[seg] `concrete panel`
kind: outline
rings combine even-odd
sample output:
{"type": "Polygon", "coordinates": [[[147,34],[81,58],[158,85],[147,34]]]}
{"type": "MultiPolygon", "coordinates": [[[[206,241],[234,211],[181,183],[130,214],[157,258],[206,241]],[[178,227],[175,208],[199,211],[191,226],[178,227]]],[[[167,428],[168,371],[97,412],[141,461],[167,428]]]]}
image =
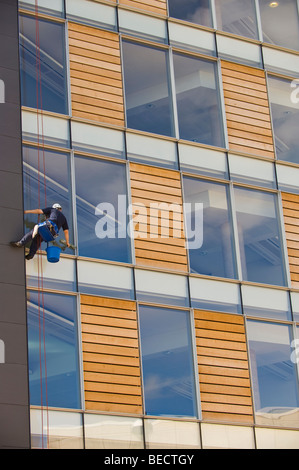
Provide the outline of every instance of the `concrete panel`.
{"type": "Polygon", "coordinates": [[[0,0],[0,157],[0,217],[2,222],[0,238],[0,387],[0,448],[30,448],[30,417],[28,375],[28,356],[24,249],[14,249],[9,245],[9,241],[19,238],[23,232],[23,193],[22,168],[21,133],[21,116],[19,74],[18,28],[18,0],[0,0]]]}

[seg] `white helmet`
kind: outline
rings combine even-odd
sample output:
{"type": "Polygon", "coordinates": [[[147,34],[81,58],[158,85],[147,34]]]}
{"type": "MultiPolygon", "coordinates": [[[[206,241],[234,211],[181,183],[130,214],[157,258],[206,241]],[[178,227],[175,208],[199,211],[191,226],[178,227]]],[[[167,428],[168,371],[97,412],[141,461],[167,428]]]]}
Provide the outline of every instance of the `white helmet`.
{"type": "Polygon", "coordinates": [[[52,205],[52,208],[58,209],[62,209],[61,205],[58,203],[56,203],[52,205]]]}

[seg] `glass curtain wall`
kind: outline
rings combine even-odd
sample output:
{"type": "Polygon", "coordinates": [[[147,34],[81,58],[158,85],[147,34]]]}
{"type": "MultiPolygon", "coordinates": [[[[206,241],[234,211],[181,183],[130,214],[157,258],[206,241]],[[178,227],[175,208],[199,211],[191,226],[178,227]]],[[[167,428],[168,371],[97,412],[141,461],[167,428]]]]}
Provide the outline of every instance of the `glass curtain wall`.
{"type": "Polygon", "coordinates": [[[212,27],[212,21],[211,4],[210,0],[186,0],[182,2],[181,0],[168,0],[168,7],[170,16],[176,18],[186,21],[209,27],[212,27]]]}
{"type": "Polygon", "coordinates": [[[20,16],[20,59],[21,81],[21,101],[23,106],[41,109],[48,111],[64,114],[68,114],[66,66],[65,49],[65,41],[64,24],[43,20],[41,19],[37,20],[33,17],[20,16]]]}
{"type": "Polygon", "coordinates": [[[297,0],[281,0],[277,1],[259,0],[259,6],[261,18],[263,41],[269,43],[292,49],[299,51],[299,29],[298,6],[297,0]]]}
{"type": "Polygon", "coordinates": [[[126,111],[127,121],[127,126],[142,131],[171,136],[175,135],[173,118],[172,99],[170,84],[168,51],[126,41],[122,41],[126,111]]]}
{"type": "Polygon", "coordinates": [[[298,80],[293,80],[293,81],[272,76],[268,76],[268,85],[273,127],[276,155],[277,159],[294,163],[299,163],[299,136],[298,132],[299,124],[299,108],[298,104],[299,100],[298,85],[299,85],[298,80]]]}
{"type": "Polygon", "coordinates": [[[179,131],[179,137],[183,139],[220,147],[224,147],[223,120],[220,103],[220,98],[218,88],[217,63],[181,54],[174,53],[173,58],[175,82],[176,97],[179,131]]]}
{"type": "Polygon", "coordinates": [[[76,297],[41,292],[28,291],[28,333],[29,365],[30,405],[66,408],[81,408],[77,332],[76,303],[76,297]]]}
{"type": "Polygon", "coordinates": [[[188,216],[191,222],[187,226],[187,239],[191,239],[191,232],[196,228],[196,221],[195,204],[203,204],[203,234],[201,247],[194,249],[189,249],[190,268],[192,272],[206,275],[233,278],[237,278],[235,258],[230,204],[228,194],[228,187],[224,184],[211,182],[189,177],[184,177],[183,181],[184,191],[184,202],[189,205],[191,212],[188,216]]]}
{"type": "Polygon", "coordinates": [[[277,195],[252,189],[234,187],[234,193],[239,243],[243,280],[268,284],[284,286],[286,284],[285,273],[283,249],[277,206],[277,195]]]}
{"type": "Polygon", "coordinates": [[[292,351],[291,346],[292,338],[292,329],[290,325],[249,320],[247,322],[247,331],[249,342],[249,349],[256,421],[257,424],[264,424],[297,427],[298,423],[297,419],[299,402],[298,387],[298,380],[296,364],[292,359],[292,351]]]}
{"type": "MultiPolygon", "coordinates": [[[[68,220],[70,237],[70,243],[74,244],[73,233],[72,198],[69,154],[36,147],[23,146],[23,170],[24,192],[24,206],[25,210],[30,209],[43,208],[51,206],[55,203],[59,203],[62,206],[64,214],[68,220]]],[[[31,230],[38,221],[38,216],[33,214],[27,214],[25,217],[25,227],[26,231],[31,230]]],[[[63,248],[65,253],[74,254],[74,251],[63,244],[64,235],[61,229],[59,236],[55,241],[63,248]]],[[[43,221],[41,216],[39,222],[43,221]]]]}
{"type": "Polygon", "coordinates": [[[255,0],[215,0],[215,5],[217,25],[217,29],[233,34],[246,37],[253,39],[258,39],[258,31],[255,4],[255,0]]]}
{"type": "Polygon", "coordinates": [[[140,330],[145,406],[146,415],[181,416],[197,417],[197,409],[195,383],[189,311],[146,306],[140,306],[139,312],[140,330]]]}
{"type": "Polygon", "coordinates": [[[127,230],[128,225],[127,207],[128,203],[127,192],[126,165],[111,161],[82,157],[75,155],[75,164],[76,198],[78,241],[78,252],[80,256],[114,261],[127,262],[131,261],[130,239],[127,230]]]}

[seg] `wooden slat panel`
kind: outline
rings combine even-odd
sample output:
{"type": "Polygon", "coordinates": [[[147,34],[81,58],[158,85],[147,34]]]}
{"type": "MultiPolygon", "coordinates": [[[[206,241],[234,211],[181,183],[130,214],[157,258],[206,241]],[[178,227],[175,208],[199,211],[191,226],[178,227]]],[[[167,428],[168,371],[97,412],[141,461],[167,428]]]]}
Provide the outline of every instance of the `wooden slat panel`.
{"type": "Polygon", "coordinates": [[[116,33],[105,31],[99,29],[70,22],[68,27],[69,35],[69,52],[71,85],[72,115],[76,117],[122,126],[124,125],[124,109],[120,54],[119,39],[116,33]]]}
{"type": "Polygon", "coordinates": [[[221,313],[195,310],[194,314],[198,367],[203,419],[216,419],[222,421],[243,422],[253,423],[253,413],[250,383],[248,358],[245,333],[244,320],[243,316],[221,313]]]}
{"type": "Polygon", "coordinates": [[[289,265],[292,287],[298,289],[299,287],[299,218],[299,195],[295,194],[287,193],[282,193],[282,202],[287,246],[289,261],[289,265]]]}
{"type": "Polygon", "coordinates": [[[86,409],[91,410],[134,413],[142,413],[142,402],[138,337],[136,307],[135,302],[85,295],[81,295],[81,321],[85,400],[86,409]]]}
{"type": "Polygon", "coordinates": [[[119,3],[125,5],[135,8],[163,15],[163,16],[167,15],[167,11],[166,0],[119,0],[119,3]]]}
{"type": "Polygon", "coordinates": [[[265,156],[274,159],[274,148],[268,99],[265,75],[263,71],[249,67],[222,61],[222,76],[224,97],[228,132],[229,145],[230,149],[250,154],[265,156]]]}
{"type": "Polygon", "coordinates": [[[183,219],[183,209],[180,179],[180,174],[177,172],[145,165],[130,163],[130,169],[131,189],[133,208],[135,216],[134,230],[135,240],[134,238],[136,262],[139,265],[158,267],[187,272],[187,257],[183,219]],[[144,209],[146,213],[140,210],[140,207],[144,209]],[[163,204],[165,204],[165,210],[163,210],[163,204]]]}

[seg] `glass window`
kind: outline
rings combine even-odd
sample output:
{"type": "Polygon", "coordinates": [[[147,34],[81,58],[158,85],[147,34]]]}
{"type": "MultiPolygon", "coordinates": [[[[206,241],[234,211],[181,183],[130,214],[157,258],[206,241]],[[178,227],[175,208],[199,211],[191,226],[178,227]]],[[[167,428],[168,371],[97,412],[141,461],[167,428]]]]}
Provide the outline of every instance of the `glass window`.
{"type": "Polygon", "coordinates": [[[186,307],[189,306],[189,300],[187,278],[183,276],[166,273],[155,272],[144,270],[140,270],[136,269],[135,272],[136,294],[137,300],[149,302],[154,302],[169,305],[174,305],[186,307]]]}
{"type": "Polygon", "coordinates": [[[98,263],[93,261],[81,260],[77,260],[78,284],[79,292],[95,295],[100,295],[108,297],[114,297],[133,300],[134,296],[133,273],[131,268],[124,266],[115,266],[117,265],[98,263]]]}
{"type": "Polygon", "coordinates": [[[248,320],[247,323],[247,332],[249,343],[251,374],[254,397],[256,423],[264,425],[276,425],[290,427],[298,427],[298,409],[299,403],[296,365],[291,359],[291,347],[290,345],[292,340],[291,327],[287,325],[248,320]]]}
{"type": "Polygon", "coordinates": [[[197,411],[194,370],[189,311],[177,310],[145,306],[141,305],[139,311],[140,334],[145,404],[146,415],[183,416],[197,417],[197,411]]]}
{"type": "Polygon", "coordinates": [[[299,144],[299,135],[298,131],[299,123],[299,108],[298,104],[299,98],[298,90],[299,84],[297,79],[293,81],[269,76],[268,81],[269,94],[274,134],[275,147],[277,159],[295,163],[299,163],[299,154],[298,150],[299,144]]]}
{"type": "Polygon", "coordinates": [[[183,2],[180,0],[168,0],[169,16],[179,19],[210,27],[212,27],[212,18],[210,0],[184,0],[183,2]]]}
{"type": "Polygon", "coordinates": [[[275,285],[285,285],[286,281],[280,226],[280,221],[278,217],[277,204],[277,195],[265,192],[242,188],[234,188],[235,199],[240,253],[243,279],[249,281],[275,285]]]}
{"type": "Polygon", "coordinates": [[[199,424],[195,422],[186,422],[182,421],[151,419],[148,418],[144,420],[146,447],[148,449],[183,449],[200,448],[200,439],[199,424]]]}
{"type": "Polygon", "coordinates": [[[212,276],[236,278],[236,270],[234,254],[234,246],[228,194],[228,189],[225,184],[215,183],[194,178],[188,177],[184,177],[183,181],[184,193],[184,202],[186,226],[186,230],[188,242],[190,266],[191,272],[212,276]],[[192,238],[191,234],[193,230],[198,235],[199,230],[196,226],[198,217],[195,208],[198,203],[203,204],[203,229],[202,244],[199,248],[189,242],[192,238]]]}
{"type": "Polygon", "coordinates": [[[127,125],[131,128],[163,135],[174,136],[173,115],[169,78],[168,51],[134,43],[123,40],[123,60],[127,125]]]}
{"type": "Polygon", "coordinates": [[[179,135],[181,139],[189,140],[219,147],[224,147],[223,120],[220,103],[220,99],[218,87],[218,77],[216,63],[206,60],[180,54],[174,52],[173,56],[177,107],[179,130],[179,135]]]}
{"type": "MultiPolygon", "coordinates": [[[[63,207],[63,212],[67,219],[69,227],[70,239],[70,243],[73,244],[72,215],[71,187],[70,180],[70,168],[69,155],[65,153],[48,150],[42,150],[35,147],[24,146],[23,151],[23,169],[24,191],[24,209],[37,209],[41,204],[42,208],[51,206],[55,203],[59,203],[63,207]]],[[[25,218],[25,225],[26,231],[33,228],[38,221],[38,217],[34,214],[27,214],[25,218]]],[[[73,248],[65,248],[64,239],[64,233],[60,229],[59,237],[54,241],[61,246],[65,253],[74,254],[73,248]]]]}
{"type": "Polygon", "coordinates": [[[288,48],[298,50],[299,46],[299,32],[298,9],[297,0],[286,0],[277,2],[266,0],[259,0],[259,5],[261,18],[263,37],[264,42],[274,44],[288,48]]]}
{"type": "Polygon", "coordinates": [[[66,0],[66,17],[70,19],[75,21],[79,21],[84,23],[113,30],[116,29],[116,8],[111,6],[106,5],[102,5],[96,2],[87,0],[66,0]]]}
{"type": "Polygon", "coordinates": [[[143,428],[141,419],[121,416],[108,416],[92,414],[85,414],[84,417],[85,441],[86,449],[143,449],[143,428]]]}
{"type": "Polygon", "coordinates": [[[128,222],[127,221],[127,195],[126,166],[120,163],[76,156],[75,163],[76,197],[78,244],[78,251],[80,256],[103,259],[114,261],[130,262],[131,258],[130,241],[127,231],[128,222]]]}
{"type": "Polygon", "coordinates": [[[218,311],[223,312],[240,314],[242,312],[241,307],[240,293],[238,284],[227,282],[218,281],[194,277],[190,277],[189,281],[190,283],[190,294],[192,307],[204,310],[218,311]]]}
{"type": "Polygon", "coordinates": [[[242,285],[241,288],[244,313],[248,315],[281,320],[291,320],[291,310],[290,306],[289,295],[287,291],[247,285],[242,285]]]}
{"type": "Polygon", "coordinates": [[[27,107],[36,108],[63,114],[68,114],[66,69],[67,70],[65,58],[65,40],[64,25],[39,19],[38,21],[33,17],[20,16],[20,58],[21,80],[21,95],[22,105],[27,107]]]}
{"type": "Polygon", "coordinates": [[[258,32],[256,15],[255,4],[255,0],[216,0],[215,4],[217,23],[217,29],[237,35],[254,39],[258,39],[258,32]]]}
{"type": "Polygon", "coordinates": [[[33,449],[41,448],[52,449],[84,449],[83,436],[82,414],[77,413],[49,410],[30,409],[31,443],[33,449]]]}
{"type": "Polygon", "coordinates": [[[255,449],[253,429],[251,427],[228,425],[221,425],[209,423],[201,423],[201,431],[203,446],[204,449],[255,449]]]}
{"type": "Polygon", "coordinates": [[[30,394],[31,405],[67,408],[80,408],[80,391],[77,334],[77,320],[76,297],[29,291],[27,297],[28,305],[27,309],[28,321],[29,376],[30,394]]]}

